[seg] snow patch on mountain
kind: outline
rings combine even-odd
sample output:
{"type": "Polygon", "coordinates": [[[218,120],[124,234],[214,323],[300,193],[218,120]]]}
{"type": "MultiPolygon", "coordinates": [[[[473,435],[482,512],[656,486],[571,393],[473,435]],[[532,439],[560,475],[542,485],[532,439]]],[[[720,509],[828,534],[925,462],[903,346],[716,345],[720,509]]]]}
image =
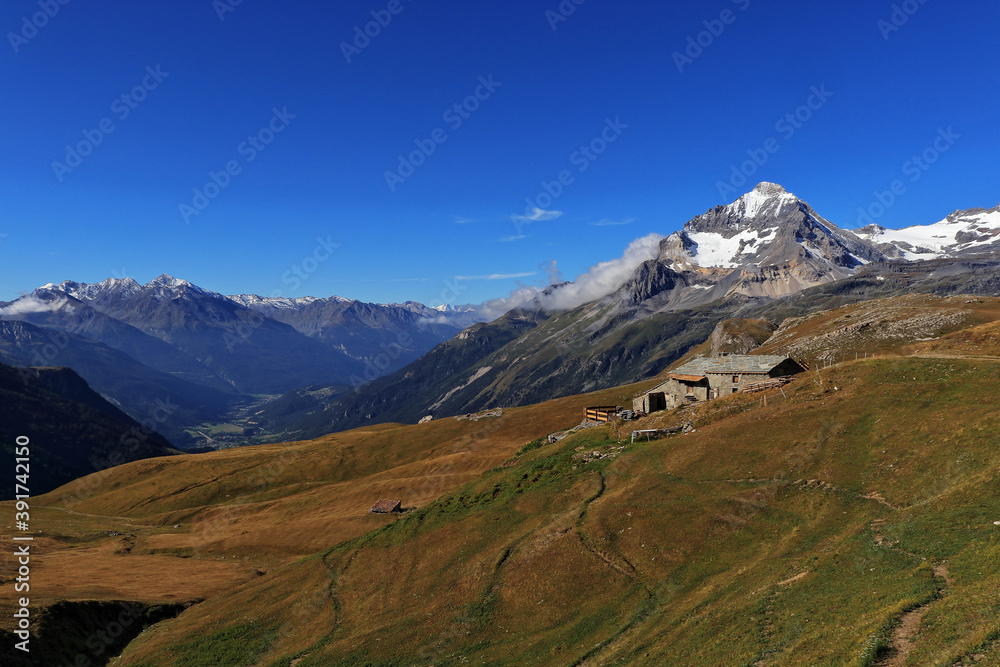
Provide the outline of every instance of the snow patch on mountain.
{"type": "Polygon", "coordinates": [[[145,285],[141,288],[145,290],[154,289],[158,290],[158,294],[168,293],[172,295],[178,293],[184,289],[188,289],[198,293],[203,294],[222,297],[222,295],[193,284],[186,280],[178,279],[168,274],[162,274],[145,285]]]}
{"type": "MultiPolygon", "coordinates": [[[[319,301],[324,300],[319,298],[310,296],[294,298],[276,297],[263,297],[252,294],[241,294],[239,295],[226,295],[226,298],[234,302],[247,307],[262,306],[271,307],[277,309],[293,309],[319,301]]],[[[339,303],[350,303],[354,301],[337,296],[332,296],[329,300],[339,303]]]]}
{"type": "Polygon", "coordinates": [[[68,280],[58,284],[49,283],[38,289],[42,290],[59,291],[80,300],[92,300],[104,293],[113,292],[122,296],[126,297],[142,289],[141,285],[129,276],[125,278],[109,278],[95,284],[80,283],[68,280]]]}
{"type": "Polygon", "coordinates": [[[1000,242],[1000,206],[993,209],[973,209],[965,211],[956,211],[943,220],[929,225],[917,225],[895,230],[876,225],[871,225],[854,231],[857,235],[877,244],[890,244],[898,249],[902,259],[911,260],[933,259],[961,254],[974,254],[980,250],[986,250],[1000,242]]]}
{"type": "Polygon", "coordinates": [[[776,227],[761,231],[753,230],[744,230],[729,238],[715,232],[690,232],[686,235],[697,246],[692,256],[692,262],[701,267],[734,268],[746,263],[740,260],[741,255],[752,254],[758,251],[762,243],[773,240],[777,231],[776,227]]]}
{"type": "Polygon", "coordinates": [[[784,208],[797,205],[799,200],[793,194],[789,193],[781,186],[775,183],[761,182],[751,191],[743,195],[729,207],[737,216],[745,220],[753,220],[759,217],[777,217],[782,213],[784,208]]]}

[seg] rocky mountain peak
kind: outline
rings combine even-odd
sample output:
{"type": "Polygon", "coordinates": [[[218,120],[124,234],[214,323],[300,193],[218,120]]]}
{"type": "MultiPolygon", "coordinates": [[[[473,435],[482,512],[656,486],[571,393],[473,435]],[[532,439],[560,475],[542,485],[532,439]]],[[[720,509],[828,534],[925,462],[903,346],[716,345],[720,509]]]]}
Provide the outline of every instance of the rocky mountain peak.
{"type": "Polygon", "coordinates": [[[689,234],[708,233],[719,234],[726,238],[731,238],[749,230],[761,231],[774,228],[780,220],[807,210],[809,206],[778,184],[763,182],[730,204],[717,206],[703,214],[694,218],[684,225],[683,231],[689,234]]]}
{"type": "Polygon", "coordinates": [[[145,285],[147,287],[171,287],[192,286],[188,281],[178,279],[173,277],[168,274],[162,274],[145,285]]]}
{"type": "Polygon", "coordinates": [[[778,196],[786,194],[790,194],[781,185],[769,182],[761,182],[753,188],[753,192],[766,196],[778,196]]]}
{"type": "Polygon", "coordinates": [[[48,283],[35,290],[36,293],[40,291],[48,291],[61,292],[67,295],[83,301],[92,300],[103,294],[112,293],[127,296],[141,289],[140,285],[133,279],[129,277],[123,278],[108,278],[98,283],[90,284],[67,280],[59,284],[48,283]]]}
{"type": "Polygon", "coordinates": [[[740,266],[760,267],[785,264],[791,261],[808,261],[842,267],[851,267],[882,257],[851,233],[841,230],[820,216],[807,204],[775,183],[763,182],[731,204],[716,207],[686,223],[681,230],[661,243],[660,259],[672,262],[679,271],[694,267],[731,269],[740,266]]]}

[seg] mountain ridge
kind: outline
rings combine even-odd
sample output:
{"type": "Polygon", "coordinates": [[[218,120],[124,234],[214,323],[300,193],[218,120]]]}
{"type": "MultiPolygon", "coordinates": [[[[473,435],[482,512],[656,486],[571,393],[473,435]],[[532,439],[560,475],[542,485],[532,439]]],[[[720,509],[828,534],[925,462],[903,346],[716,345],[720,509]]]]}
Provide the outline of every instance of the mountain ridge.
{"type": "MultiPolygon", "coordinates": [[[[909,229],[909,237],[933,235],[946,223],[958,245],[941,244],[937,250],[909,245],[882,229],[843,230],[779,184],[763,182],[734,201],[697,214],[671,235],[634,241],[621,260],[601,263],[575,281],[521,290],[516,295],[477,307],[429,307],[418,303],[370,304],[338,296],[283,298],[246,294],[225,296],[163,273],[143,286],[131,278],[111,278],[91,285],[71,281],[43,286],[28,296],[38,301],[59,293],[127,326],[130,337],[140,333],[176,347],[182,355],[169,361],[180,368],[185,358],[204,366],[200,383],[222,383],[244,393],[285,394],[278,413],[282,434],[302,414],[301,432],[315,435],[389,417],[409,421],[432,415],[457,414],[494,405],[515,405],[542,397],[541,391],[563,396],[575,387],[591,388],[648,377],[685,351],[663,337],[664,330],[687,345],[726,318],[753,314],[754,308],[860,275],[869,266],[891,274],[893,262],[922,271],[919,260],[988,253],[1000,242],[1000,207],[953,212],[943,223],[909,229]],[[509,315],[496,320],[484,314],[496,307],[509,315]],[[363,390],[358,387],[381,377],[392,377],[363,390]],[[435,356],[412,368],[428,354],[435,356]]],[[[0,307],[0,316],[10,319],[20,316],[40,326],[67,330],[68,324],[36,311],[27,297],[0,307]]],[[[951,263],[945,271],[967,276],[965,264],[951,263]]],[[[120,350],[140,355],[115,339],[120,350]]],[[[987,294],[988,285],[970,288],[987,294]]]]}
{"type": "Polygon", "coordinates": [[[304,438],[380,421],[414,422],[425,416],[446,417],[493,407],[511,407],[538,400],[640,380],[655,374],[709,334],[720,321],[733,317],[776,317],[781,310],[800,312],[823,307],[823,300],[924,291],[994,295],[1000,263],[991,260],[970,265],[971,257],[920,262],[897,261],[850,230],[839,229],[781,186],[764,182],[729,205],[716,207],[692,219],[680,230],[659,241],[659,256],[641,262],[617,290],[595,301],[568,310],[547,307],[565,286],[551,288],[520,308],[533,314],[535,324],[509,339],[487,333],[495,323],[500,333],[508,325],[500,320],[477,327],[476,340],[486,337],[499,343],[476,356],[472,349],[464,350],[462,336],[433,350],[413,365],[352,392],[334,397],[323,407],[316,403],[300,422],[304,438]]]}

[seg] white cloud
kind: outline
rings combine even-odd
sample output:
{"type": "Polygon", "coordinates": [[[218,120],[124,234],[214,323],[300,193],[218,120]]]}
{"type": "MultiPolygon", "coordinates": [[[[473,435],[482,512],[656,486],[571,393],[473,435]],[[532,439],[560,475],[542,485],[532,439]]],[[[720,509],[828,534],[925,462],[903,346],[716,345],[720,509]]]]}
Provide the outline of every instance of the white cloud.
{"type": "Polygon", "coordinates": [[[34,296],[29,295],[21,298],[4,307],[0,308],[0,316],[16,316],[34,313],[53,312],[58,311],[61,307],[67,303],[67,299],[57,299],[50,302],[43,301],[34,296]]]}
{"type": "Polygon", "coordinates": [[[525,235],[513,235],[515,236],[510,236],[499,239],[500,242],[510,242],[523,239],[528,237],[525,235]]]}
{"type": "Polygon", "coordinates": [[[493,319],[514,308],[529,305],[555,310],[571,309],[611,294],[629,279],[640,264],[658,256],[660,242],[664,237],[658,234],[651,234],[632,241],[620,258],[600,263],[592,267],[573,282],[557,287],[546,294],[541,289],[531,286],[523,286],[511,292],[509,296],[489,301],[480,306],[483,313],[488,319],[493,319]]]}
{"type": "Polygon", "coordinates": [[[528,272],[526,273],[496,274],[473,276],[454,276],[458,280],[502,280],[528,277],[536,275],[536,272],[528,272]]]}
{"type": "Polygon", "coordinates": [[[627,225],[632,223],[636,219],[632,218],[627,218],[620,221],[609,219],[603,219],[598,222],[592,224],[592,226],[614,226],[627,225]]]}
{"type": "Polygon", "coordinates": [[[536,207],[531,210],[531,212],[524,215],[515,215],[511,217],[516,220],[524,220],[534,222],[539,222],[552,220],[558,218],[564,214],[560,211],[547,211],[536,207]]]}
{"type": "Polygon", "coordinates": [[[455,216],[455,223],[458,224],[466,224],[474,222],[476,220],[468,218],[455,216]]]}
{"type": "Polygon", "coordinates": [[[538,267],[547,274],[549,278],[549,285],[563,283],[561,272],[558,268],[557,260],[554,259],[543,263],[538,267]]]}

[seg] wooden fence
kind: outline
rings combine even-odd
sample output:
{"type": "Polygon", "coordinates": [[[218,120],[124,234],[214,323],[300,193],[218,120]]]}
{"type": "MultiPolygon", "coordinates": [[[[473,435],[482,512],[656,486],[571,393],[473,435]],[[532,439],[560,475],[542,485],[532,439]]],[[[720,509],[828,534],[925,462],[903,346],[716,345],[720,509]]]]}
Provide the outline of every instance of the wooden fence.
{"type": "Polygon", "coordinates": [[[620,410],[619,406],[596,406],[594,407],[589,407],[585,409],[585,420],[601,423],[606,423],[611,421],[613,416],[620,410]]]}

